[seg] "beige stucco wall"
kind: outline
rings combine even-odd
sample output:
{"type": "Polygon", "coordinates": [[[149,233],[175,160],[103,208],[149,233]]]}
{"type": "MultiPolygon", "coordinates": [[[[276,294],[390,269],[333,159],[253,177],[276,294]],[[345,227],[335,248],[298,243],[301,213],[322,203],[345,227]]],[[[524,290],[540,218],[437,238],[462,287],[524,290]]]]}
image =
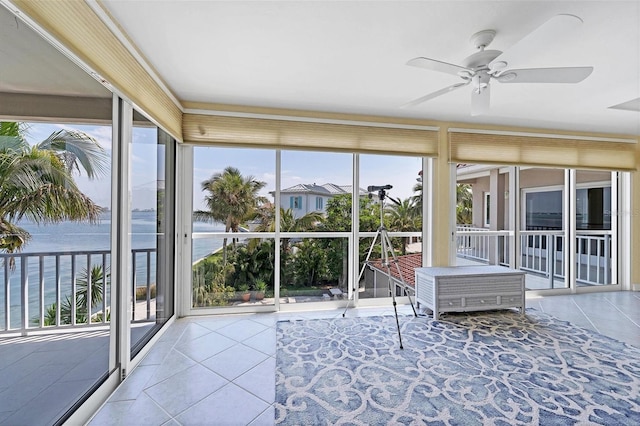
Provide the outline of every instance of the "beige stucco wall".
{"type": "Polygon", "coordinates": [[[564,169],[531,168],[529,169],[524,169],[520,171],[520,188],[531,188],[564,185],[564,169]]]}

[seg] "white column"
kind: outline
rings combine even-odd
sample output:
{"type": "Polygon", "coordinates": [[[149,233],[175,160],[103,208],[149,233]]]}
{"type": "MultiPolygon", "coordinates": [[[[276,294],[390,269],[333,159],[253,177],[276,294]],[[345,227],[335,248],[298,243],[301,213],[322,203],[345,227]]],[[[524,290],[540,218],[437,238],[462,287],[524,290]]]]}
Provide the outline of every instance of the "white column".
{"type": "Polygon", "coordinates": [[[617,219],[619,233],[613,235],[618,237],[618,247],[619,273],[618,277],[622,290],[640,290],[640,281],[634,279],[634,268],[637,276],[637,271],[638,267],[632,262],[633,258],[633,249],[634,243],[637,247],[633,233],[633,221],[635,216],[632,196],[633,174],[628,172],[620,172],[620,199],[619,204],[614,205],[612,198],[612,223],[615,216],[617,219]],[[634,288],[635,283],[638,288],[634,288]]]}
{"type": "Polygon", "coordinates": [[[178,144],[176,148],[176,188],[180,188],[176,193],[176,202],[179,207],[177,211],[177,239],[176,255],[177,269],[176,296],[177,316],[181,317],[189,314],[192,307],[192,265],[193,193],[193,146],[178,144]]]}
{"type": "Polygon", "coordinates": [[[433,158],[423,158],[422,161],[422,222],[422,265],[426,267],[432,266],[432,254],[433,248],[431,235],[433,235],[432,204],[433,192],[431,184],[432,180],[433,158]]]}
{"type": "Polygon", "coordinates": [[[280,289],[281,267],[281,250],[280,239],[281,217],[281,193],[281,150],[276,150],[275,155],[275,164],[276,174],[275,185],[274,206],[275,210],[274,218],[275,222],[274,249],[274,306],[276,311],[280,311],[280,289]]]}
{"type": "Polygon", "coordinates": [[[576,169],[565,169],[564,201],[564,242],[563,247],[565,263],[564,271],[565,273],[565,285],[572,290],[570,291],[575,293],[577,289],[576,280],[576,216],[576,169]]]}
{"type": "Polygon", "coordinates": [[[426,266],[446,266],[455,265],[455,202],[456,165],[449,163],[448,154],[448,132],[446,128],[440,128],[438,142],[438,157],[429,159],[428,175],[423,174],[423,179],[426,179],[430,214],[428,222],[428,255],[430,259],[426,266]]]}
{"type": "MultiPolygon", "coordinates": [[[[621,284],[621,277],[618,275],[619,269],[618,253],[619,255],[618,247],[621,245],[619,241],[629,237],[628,236],[624,237],[619,233],[619,226],[620,218],[618,214],[611,214],[611,251],[610,255],[611,259],[611,273],[609,277],[609,283],[621,284]]],[[[621,173],[615,172],[611,172],[611,210],[617,212],[619,204],[620,186],[621,173]]]]}
{"type": "Polygon", "coordinates": [[[511,268],[519,268],[520,266],[521,243],[520,236],[520,208],[519,167],[513,166],[509,168],[509,187],[508,192],[509,216],[508,220],[509,224],[509,229],[512,233],[509,246],[509,259],[511,268]]]}

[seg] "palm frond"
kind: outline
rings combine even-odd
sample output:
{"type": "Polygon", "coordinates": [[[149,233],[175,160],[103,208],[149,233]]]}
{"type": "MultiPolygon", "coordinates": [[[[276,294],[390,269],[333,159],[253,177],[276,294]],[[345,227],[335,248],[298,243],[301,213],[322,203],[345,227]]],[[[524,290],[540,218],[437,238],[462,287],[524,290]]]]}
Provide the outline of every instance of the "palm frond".
{"type": "Polygon", "coordinates": [[[26,142],[25,137],[27,133],[28,127],[26,123],[18,122],[0,122],[0,136],[14,137],[21,141],[26,142]]]}
{"type": "Polygon", "coordinates": [[[43,150],[50,150],[56,153],[64,164],[69,172],[76,171],[81,174],[81,166],[85,171],[90,179],[105,175],[108,171],[109,165],[108,156],[100,144],[92,137],[82,132],[70,130],[61,130],[51,134],[48,138],[36,145],[37,148],[43,150]]]}
{"type": "MultiPolygon", "coordinates": [[[[23,246],[31,239],[31,234],[22,228],[0,217],[0,251],[8,253],[14,253],[20,251],[23,246]]],[[[9,261],[9,265],[13,268],[15,264],[15,261],[12,257],[9,261]]]]}

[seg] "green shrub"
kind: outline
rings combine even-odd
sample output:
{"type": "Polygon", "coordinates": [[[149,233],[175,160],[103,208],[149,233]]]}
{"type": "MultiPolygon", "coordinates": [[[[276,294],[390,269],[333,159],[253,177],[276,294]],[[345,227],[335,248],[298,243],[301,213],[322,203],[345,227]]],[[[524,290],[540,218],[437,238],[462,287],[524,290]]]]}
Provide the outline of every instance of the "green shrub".
{"type": "MultiPolygon", "coordinates": [[[[135,293],[136,297],[136,301],[146,300],[147,296],[147,288],[146,286],[144,287],[137,287],[135,293]]],[[[156,284],[152,284],[151,286],[150,284],[150,298],[152,299],[156,297],[156,284]]]]}

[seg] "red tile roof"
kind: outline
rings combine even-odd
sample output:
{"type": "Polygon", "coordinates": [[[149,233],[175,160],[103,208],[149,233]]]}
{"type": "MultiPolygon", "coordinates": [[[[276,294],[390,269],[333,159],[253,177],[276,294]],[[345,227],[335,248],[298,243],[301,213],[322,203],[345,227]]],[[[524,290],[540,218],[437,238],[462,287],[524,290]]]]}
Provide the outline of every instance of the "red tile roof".
{"type": "MultiPolygon", "coordinates": [[[[395,279],[400,280],[400,276],[398,270],[399,268],[406,285],[413,287],[415,287],[415,268],[422,267],[422,253],[415,253],[401,256],[397,256],[397,261],[398,269],[393,263],[393,258],[390,259],[389,269],[391,274],[395,279]]],[[[370,266],[386,274],[388,270],[382,264],[382,259],[374,259],[369,262],[370,266]]]]}

